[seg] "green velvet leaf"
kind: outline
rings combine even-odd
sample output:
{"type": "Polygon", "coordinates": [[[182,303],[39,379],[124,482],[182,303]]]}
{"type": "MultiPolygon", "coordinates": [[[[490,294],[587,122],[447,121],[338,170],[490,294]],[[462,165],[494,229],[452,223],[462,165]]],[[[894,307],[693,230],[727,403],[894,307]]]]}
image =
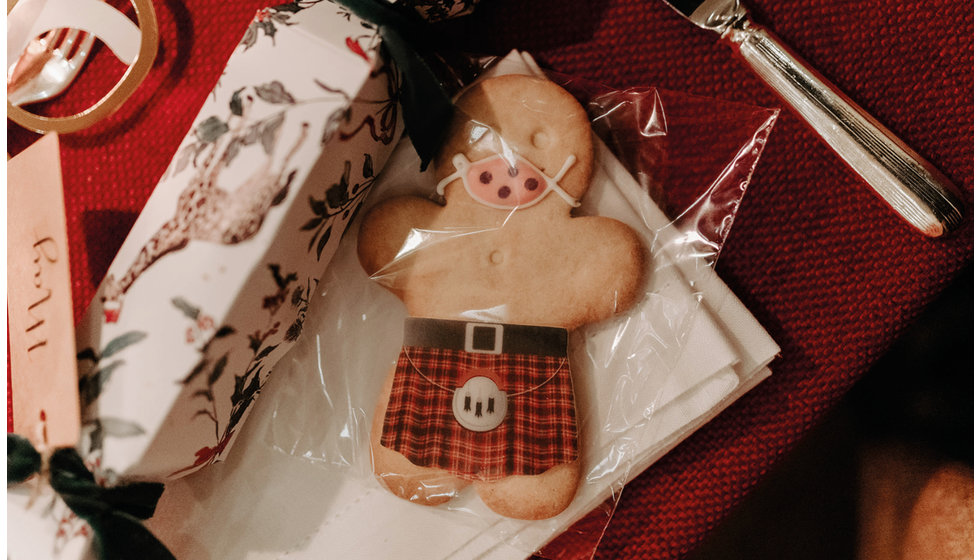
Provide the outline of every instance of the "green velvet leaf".
{"type": "Polygon", "coordinates": [[[8,433],[7,477],[8,485],[25,481],[34,474],[40,471],[41,465],[41,456],[27,439],[15,434],[8,433]]]}

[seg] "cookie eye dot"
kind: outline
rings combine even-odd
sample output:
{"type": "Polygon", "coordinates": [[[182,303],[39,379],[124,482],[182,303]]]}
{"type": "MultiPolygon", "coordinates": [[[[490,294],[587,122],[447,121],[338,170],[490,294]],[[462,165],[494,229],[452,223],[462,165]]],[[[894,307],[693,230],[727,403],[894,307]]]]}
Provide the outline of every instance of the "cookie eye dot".
{"type": "Polygon", "coordinates": [[[480,174],[479,179],[482,184],[488,184],[492,181],[493,177],[491,173],[487,171],[485,171],[480,174]]]}
{"type": "Polygon", "coordinates": [[[535,191],[539,186],[539,181],[534,178],[528,178],[524,183],[525,189],[529,191],[535,191]]]}
{"type": "Polygon", "coordinates": [[[531,141],[534,147],[541,149],[549,147],[551,140],[550,136],[546,131],[540,130],[532,134],[531,141]]]}
{"type": "Polygon", "coordinates": [[[498,191],[498,197],[502,199],[505,199],[509,197],[511,193],[511,191],[510,187],[506,186],[502,186],[498,191]]]}

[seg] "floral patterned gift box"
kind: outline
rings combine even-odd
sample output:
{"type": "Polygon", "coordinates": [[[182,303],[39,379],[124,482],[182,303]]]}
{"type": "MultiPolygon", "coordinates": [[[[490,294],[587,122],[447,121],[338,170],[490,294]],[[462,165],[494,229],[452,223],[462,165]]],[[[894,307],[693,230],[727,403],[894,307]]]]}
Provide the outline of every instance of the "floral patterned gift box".
{"type": "Polygon", "coordinates": [[[311,294],[342,233],[390,153],[402,127],[396,96],[400,76],[379,49],[379,40],[372,27],[334,3],[305,1],[262,10],[255,18],[111,266],[80,328],[77,340],[83,423],[81,453],[111,485],[117,474],[159,479],[187,474],[218,460],[230,445],[272,366],[300,335],[311,294]],[[298,58],[318,60],[316,65],[284,63],[298,58]]]}
{"type": "MultiPolygon", "coordinates": [[[[311,295],[342,234],[401,135],[402,121],[397,96],[401,77],[381,51],[378,31],[341,6],[324,0],[302,0],[258,12],[119,251],[77,331],[79,387],[83,426],[78,451],[96,486],[114,486],[135,479],[161,480],[186,475],[220,459],[229,449],[273,365],[300,335],[311,295]],[[316,65],[291,63],[298,59],[318,60],[316,65]]],[[[8,489],[8,521],[10,558],[78,558],[86,556],[93,529],[48,486],[34,480],[8,489]]]]}

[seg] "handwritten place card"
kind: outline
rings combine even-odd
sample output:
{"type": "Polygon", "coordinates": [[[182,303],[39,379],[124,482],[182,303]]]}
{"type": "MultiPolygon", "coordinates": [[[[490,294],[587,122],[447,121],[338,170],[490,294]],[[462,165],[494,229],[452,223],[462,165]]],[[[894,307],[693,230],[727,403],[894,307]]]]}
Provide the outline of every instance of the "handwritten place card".
{"type": "Polygon", "coordinates": [[[49,134],[7,162],[7,298],[11,385],[14,431],[28,438],[36,446],[62,447],[75,445],[78,439],[80,417],[66,226],[58,138],[56,134],[49,134]]]}

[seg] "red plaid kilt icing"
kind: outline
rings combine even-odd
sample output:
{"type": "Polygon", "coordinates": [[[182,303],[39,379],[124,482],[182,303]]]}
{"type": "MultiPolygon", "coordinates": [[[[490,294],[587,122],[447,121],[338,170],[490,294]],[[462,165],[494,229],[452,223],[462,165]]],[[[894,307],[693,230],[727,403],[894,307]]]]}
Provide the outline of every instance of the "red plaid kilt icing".
{"type": "Polygon", "coordinates": [[[526,354],[479,354],[453,349],[404,346],[399,357],[382,433],[381,444],[403,455],[416,465],[444,469],[463,479],[491,481],[512,475],[538,475],[555,466],[572,462],[578,457],[576,417],[571,377],[567,357],[526,354]],[[452,410],[453,390],[462,384],[458,381],[473,369],[488,370],[501,382],[500,387],[507,395],[507,412],[502,424],[486,432],[470,431],[457,421],[452,410]]]}

